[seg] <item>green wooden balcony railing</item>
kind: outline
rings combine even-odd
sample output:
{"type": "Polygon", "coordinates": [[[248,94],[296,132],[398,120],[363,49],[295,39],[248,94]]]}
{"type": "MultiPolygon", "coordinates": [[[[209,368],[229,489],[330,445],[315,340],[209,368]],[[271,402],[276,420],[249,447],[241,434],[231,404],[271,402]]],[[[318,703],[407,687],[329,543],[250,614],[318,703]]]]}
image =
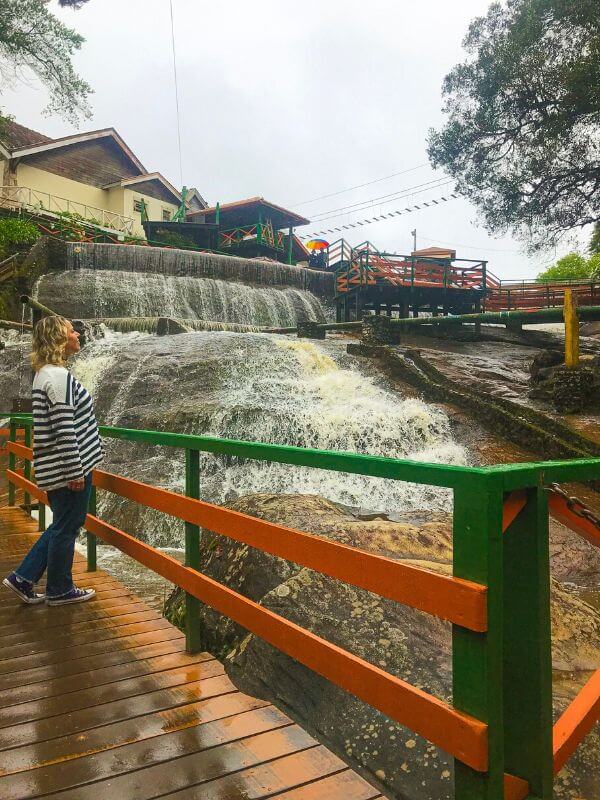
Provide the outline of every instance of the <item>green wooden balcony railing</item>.
{"type": "MultiPolygon", "coordinates": [[[[197,617],[201,593],[189,575],[200,575],[198,514],[211,513],[214,520],[226,519],[216,531],[227,535],[227,518],[234,513],[201,501],[199,454],[205,452],[451,488],[453,492],[453,578],[435,575],[433,582],[447,580],[482,599],[484,616],[480,622],[459,624],[453,611],[447,613],[431,595],[426,574],[412,598],[399,601],[452,620],[452,705],[440,708],[440,701],[430,699],[432,712],[466,727],[474,743],[468,753],[445,739],[444,729],[431,733],[431,739],[455,756],[455,799],[460,800],[551,800],[554,773],[597,718],[600,700],[588,697],[596,691],[596,682],[572,715],[579,724],[561,729],[562,743],[553,742],[552,709],[548,497],[545,487],[552,483],[600,480],[600,458],[473,467],[434,464],[374,456],[192,435],[102,426],[101,433],[106,438],[182,449],[185,453],[185,510],[177,494],[102,472],[97,485],[185,520],[185,570],[187,643],[190,650],[199,647],[197,617]]],[[[331,560],[319,567],[317,555],[340,546],[281,527],[280,534],[253,545],[277,554],[296,546],[296,561],[338,577],[352,570],[331,560]],[[304,543],[292,545],[295,536],[304,543]]],[[[9,445],[9,503],[15,504],[15,484],[39,499],[42,494],[28,478],[29,465],[17,472],[16,458],[31,459],[31,415],[11,415],[11,440],[15,443],[17,428],[25,431],[24,444],[9,445]]],[[[312,635],[312,647],[296,648],[260,627],[265,608],[253,609],[259,621],[245,623],[249,630],[257,630],[279,648],[343,686],[357,686],[349,672],[336,672],[327,666],[313,666],[318,654],[330,646],[312,635]]],[[[380,687],[403,683],[360,661],[368,679],[353,692],[381,710],[390,708],[391,698],[380,687]]],[[[96,538],[88,532],[88,569],[96,569],[96,538]]],[[[347,564],[359,556],[378,570],[381,566],[374,555],[355,550],[347,564]]],[[[412,718],[417,732],[432,730],[430,721],[418,715],[412,718]]],[[[234,536],[252,544],[251,519],[234,536]]],[[[366,574],[341,578],[365,587],[373,580],[366,574]]],[[[94,495],[90,512],[96,529],[102,532],[103,521],[96,519],[96,499],[94,495]]],[[[386,596],[400,597],[406,588],[393,583],[386,596]]],[[[139,559],[159,563],[156,551],[139,559]]],[[[396,562],[385,569],[407,569],[396,562]]],[[[291,625],[277,616],[273,624],[291,625]]],[[[139,543],[145,554],[153,549],[139,543]]],[[[289,629],[290,638],[302,635],[289,629]]]]}

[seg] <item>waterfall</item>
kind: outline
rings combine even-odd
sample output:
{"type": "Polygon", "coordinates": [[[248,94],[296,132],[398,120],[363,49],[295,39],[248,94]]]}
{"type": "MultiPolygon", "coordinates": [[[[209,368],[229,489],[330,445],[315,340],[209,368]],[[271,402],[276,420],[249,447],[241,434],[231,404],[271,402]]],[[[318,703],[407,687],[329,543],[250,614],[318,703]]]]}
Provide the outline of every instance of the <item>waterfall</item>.
{"type": "MultiPolygon", "coordinates": [[[[369,367],[345,353],[343,343],[331,341],[317,343],[264,334],[215,332],[197,332],[159,338],[134,334],[111,334],[107,340],[97,340],[82,351],[73,370],[95,395],[98,418],[107,425],[164,430],[444,463],[465,463],[465,450],[452,440],[445,413],[416,399],[404,399],[369,372],[369,367]]],[[[378,511],[401,512],[416,509],[446,509],[451,503],[450,491],[440,488],[280,464],[201,454],[201,498],[220,503],[251,492],[319,494],[334,501],[378,511]]],[[[178,491],[183,490],[184,454],[173,449],[108,440],[106,469],[178,491]]],[[[159,546],[181,545],[183,528],[172,520],[108,495],[103,498],[102,510],[118,524],[159,546]]]]}
{"type": "Polygon", "coordinates": [[[87,243],[67,243],[67,268],[74,269],[113,270],[140,273],[154,273],[169,276],[203,277],[256,285],[277,286],[289,286],[310,291],[322,297],[332,297],[334,292],[334,274],[258,258],[250,259],[228,255],[164,248],[87,243]]]}
{"type": "Polygon", "coordinates": [[[58,273],[49,273],[42,276],[36,285],[35,292],[36,299],[59,313],[72,318],[137,317],[155,317],[162,316],[264,327],[294,326],[300,321],[312,320],[325,322],[325,312],[319,299],[310,292],[297,288],[258,287],[209,278],[189,277],[174,277],[169,275],[82,269],[58,273]]]}

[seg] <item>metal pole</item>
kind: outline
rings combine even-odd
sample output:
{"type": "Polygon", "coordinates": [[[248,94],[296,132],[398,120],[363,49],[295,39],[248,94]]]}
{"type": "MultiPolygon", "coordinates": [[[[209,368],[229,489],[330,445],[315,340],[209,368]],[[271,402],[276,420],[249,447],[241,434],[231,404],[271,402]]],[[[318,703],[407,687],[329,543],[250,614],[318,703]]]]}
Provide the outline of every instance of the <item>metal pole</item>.
{"type": "Polygon", "coordinates": [[[413,252],[417,250],[417,234],[416,227],[412,232],[411,230],[411,234],[413,237],[413,252]]]}

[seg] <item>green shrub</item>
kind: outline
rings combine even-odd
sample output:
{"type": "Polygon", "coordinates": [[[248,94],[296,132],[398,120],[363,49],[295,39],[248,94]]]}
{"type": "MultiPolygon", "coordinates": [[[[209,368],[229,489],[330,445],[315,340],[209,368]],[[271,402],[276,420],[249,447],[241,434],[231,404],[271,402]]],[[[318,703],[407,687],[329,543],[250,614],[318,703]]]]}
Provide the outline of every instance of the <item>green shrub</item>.
{"type": "Polygon", "coordinates": [[[36,225],[28,221],[12,217],[7,217],[0,220],[0,251],[4,254],[9,254],[21,245],[29,245],[34,243],[40,235],[36,225]]]}
{"type": "Polygon", "coordinates": [[[156,234],[155,244],[182,249],[197,249],[197,246],[191,238],[185,235],[175,231],[164,231],[159,229],[156,234]]]}

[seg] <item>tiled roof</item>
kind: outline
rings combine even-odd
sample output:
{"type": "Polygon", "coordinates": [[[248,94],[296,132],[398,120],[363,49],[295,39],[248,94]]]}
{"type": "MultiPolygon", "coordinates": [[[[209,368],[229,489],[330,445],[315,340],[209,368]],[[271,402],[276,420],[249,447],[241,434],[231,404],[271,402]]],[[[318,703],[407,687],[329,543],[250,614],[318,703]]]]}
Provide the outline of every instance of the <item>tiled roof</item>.
{"type": "Polygon", "coordinates": [[[51,142],[52,138],[43,134],[23,126],[13,121],[8,121],[5,130],[0,136],[0,140],[10,151],[19,149],[30,146],[51,142]]]}

